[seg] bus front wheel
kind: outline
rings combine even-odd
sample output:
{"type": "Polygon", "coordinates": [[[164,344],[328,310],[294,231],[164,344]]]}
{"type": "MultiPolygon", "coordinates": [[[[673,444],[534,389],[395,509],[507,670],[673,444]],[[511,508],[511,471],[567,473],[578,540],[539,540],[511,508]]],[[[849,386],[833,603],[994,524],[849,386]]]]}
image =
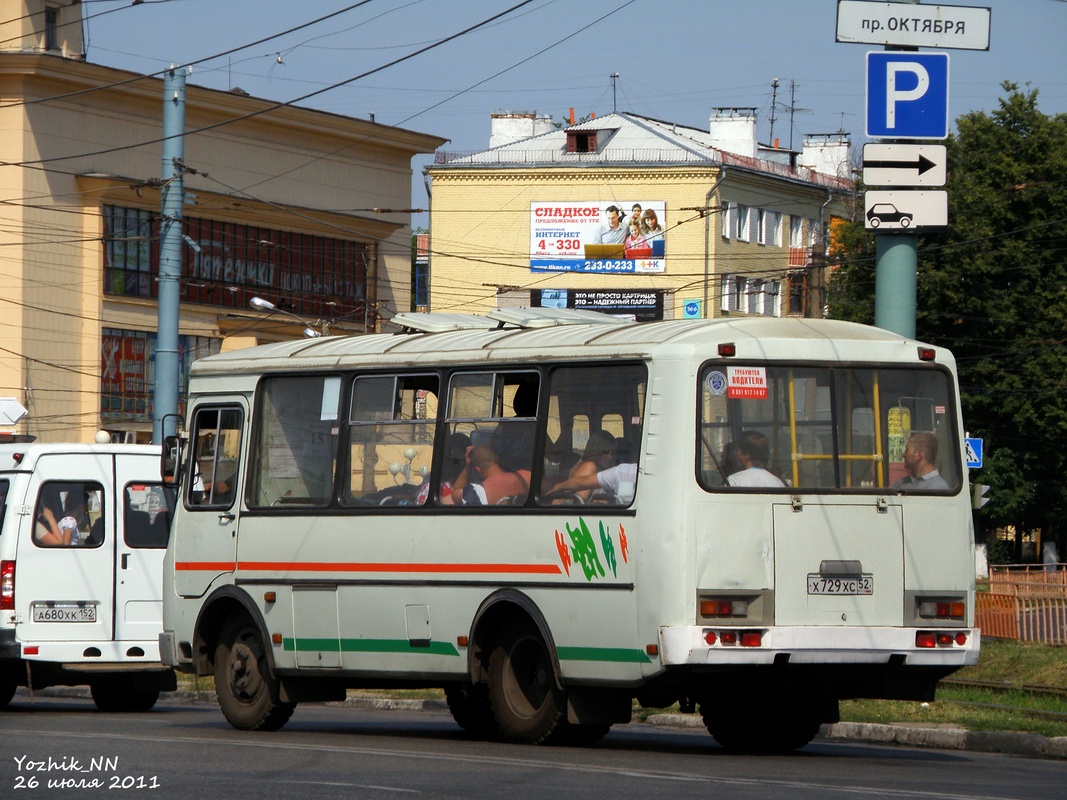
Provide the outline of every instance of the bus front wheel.
{"type": "Polygon", "coordinates": [[[228,722],[236,728],[243,730],[278,730],[289,720],[295,708],[295,703],[283,703],[279,698],[279,682],[270,672],[266,648],[254,623],[247,616],[238,616],[230,619],[223,627],[215,653],[214,682],[220,707],[228,722]]]}
{"type": "Polygon", "coordinates": [[[520,626],[500,637],[490,654],[489,671],[489,691],[491,707],[498,726],[505,739],[513,743],[536,744],[543,742],[566,724],[565,698],[562,691],[556,684],[551,654],[539,634],[529,626],[520,626]]]}

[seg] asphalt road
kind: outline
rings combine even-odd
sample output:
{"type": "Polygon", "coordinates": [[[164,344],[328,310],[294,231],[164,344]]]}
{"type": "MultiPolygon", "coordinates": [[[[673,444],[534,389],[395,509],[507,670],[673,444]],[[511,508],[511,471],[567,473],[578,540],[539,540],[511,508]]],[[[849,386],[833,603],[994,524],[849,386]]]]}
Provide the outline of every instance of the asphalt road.
{"type": "Polygon", "coordinates": [[[1067,762],[1005,755],[823,740],[787,756],[745,756],[728,753],[703,731],[642,724],[617,726],[599,746],[591,748],[531,747],[479,742],[466,737],[445,712],[359,709],[317,705],[302,705],[282,732],[247,734],[231,729],[213,704],[163,702],[148,714],[103,714],[84,699],[18,697],[0,717],[0,797],[53,798],[145,795],[152,798],[261,798],[268,800],[287,798],[464,798],[526,800],[553,798],[601,798],[646,800],[650,797],[762,800],[810,798],[935,798],[984,800],[1062,798],[1067,781],[1067,762]]]}

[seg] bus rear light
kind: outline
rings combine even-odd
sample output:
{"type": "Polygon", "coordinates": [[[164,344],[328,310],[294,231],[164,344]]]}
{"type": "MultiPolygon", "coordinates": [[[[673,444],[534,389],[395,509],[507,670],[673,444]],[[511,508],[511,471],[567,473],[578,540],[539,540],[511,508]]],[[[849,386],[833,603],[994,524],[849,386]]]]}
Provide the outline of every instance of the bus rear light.
{"type": "Polygon", "coordinates": [[[936,358],[936,349],[929,347],[917,347],[919,361],[934,361],[936,358]]]}
{"type": "Polygon", "coordinates": [[[932,632],[923,632],[921,631],[916,633],[916,639],[915,643],[917,648],[934,648],[936,645],[936,635],[932,632]]]}
{"type": "Polygon", "coordinates": [[[39,646],[35,645],[24,647],[23,651],[23,655],[29,656],[31,655],[35,656],[39,655],[39,646]]]}
{"type": "Polygon", "coordinates": [[[938,633],[936,637],[937,645],[940,646],[952,646],[954,639],[953,633],[938,633]]]}
{"type": "Polygon", "coordinates": [[[5,560],[0,563],[0,610],[14,610],[15,568],[15,561],[11,560],[5,560]]]}
{"type": "Polygon", "coordinates": [[[743,647],[759,647],[762,643],[762,631],[743,631],[740,638],[742,648],[743,647]]]}
{"type": "Polygon", "coordinates": [[[966,603],[961,601],[926,600],[919,602],[918,611],[919,617],[927,619],[963,619],[966,612],[966,603]]]}
{"type": "Polygon", "coordinates": [[[704,639],[706,643],[710,646],[716,645],[717,639],[717,634],[713,631],[709,630],[704,633],[704,639]]]}
{"type": "Polygon", "coordinates": [[[732,646],[737,644],[738,636],[737,631],[722,631],[719,636],[722,645],[732,646]]]}
{"type": "Polygon", "coordinates": [[[743,617],[748,615],[749,601],[746,599],[705,597],[700,599],[699,608],[701,617],[743,617]]]}
{"type": "Polygon", "coordinates": [[[736,354],[736,347],[735,343],[720,343],[717,348],[718,355],[721,357],[734,357],[736,354]]]}
{"type": "Polygon", "coordinates": [[[956,634],[955,639],[955,643],[960,646],[966,645],[968,640],[968,634],[961,632],[956,634]]]}

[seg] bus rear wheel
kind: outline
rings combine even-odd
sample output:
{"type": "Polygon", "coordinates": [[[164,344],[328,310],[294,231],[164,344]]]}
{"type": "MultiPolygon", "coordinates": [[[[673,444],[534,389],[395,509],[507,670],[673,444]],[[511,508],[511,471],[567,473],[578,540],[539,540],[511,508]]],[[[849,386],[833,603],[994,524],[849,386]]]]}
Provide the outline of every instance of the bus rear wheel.
{"type": "Polygon", "coordinates": [[[728,749],[753,753],[783,753],[798,749],[808,744],[819,732],[820,720],[814,712],[801,704],[783,703],[728,703],[719,704],[701,704],[701,713],[706,728],[719,744],[728,749]]]}
{"type": "Polygon", "coordinates": [[[90,683],[90,693],[96,707],[102,712],[115,713],[138,713],[150,711],[157,702],[160,693],[158,689],[130,689],[123,686],[119,680],[100,680],[90,683]]]}
{"type": "Polygon", "coordinates": [[[243,730],[278,730],[288,721],[295,709],[295,703],[283,703],[279,698],[279,682],[270,672],[266,648],[254,623],[246,615],[230,619],[223,627],[215,653],[214,682],[220,707],[227,720],[233,727],[243,730]]]}
{"type": "Polygon", "coordinates": [[[494,645],[489,662],[489,694],[492,711],[502,734],[507,741],[526,744],[537,744],[545,741],[566,724],[565,698],[563,692],[556,684],[551,654],[539,634],[529,626],[522,626],[503,635],[494,645]]]}

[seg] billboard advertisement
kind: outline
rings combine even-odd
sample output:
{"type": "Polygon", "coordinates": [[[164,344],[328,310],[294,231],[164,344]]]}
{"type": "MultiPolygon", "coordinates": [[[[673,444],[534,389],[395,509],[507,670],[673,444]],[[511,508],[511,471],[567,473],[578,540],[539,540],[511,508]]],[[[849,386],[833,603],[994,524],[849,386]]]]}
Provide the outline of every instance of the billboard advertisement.
{"type": "Polygon", "coordinates": [[[603,202],[531,202],[531,219],[530,264],[532,272],[570,272],[622,274],[662,273],[665,269],[665,201],[603,202]]]}
{"type": "Polygon", "coordinates": [[[663,319],[663,292],[655,290],[571,289],[544,289],[531,291],[531,307],[542,307],[572,308],[595,311],[640,322],[659,320],[663,319]]]}

